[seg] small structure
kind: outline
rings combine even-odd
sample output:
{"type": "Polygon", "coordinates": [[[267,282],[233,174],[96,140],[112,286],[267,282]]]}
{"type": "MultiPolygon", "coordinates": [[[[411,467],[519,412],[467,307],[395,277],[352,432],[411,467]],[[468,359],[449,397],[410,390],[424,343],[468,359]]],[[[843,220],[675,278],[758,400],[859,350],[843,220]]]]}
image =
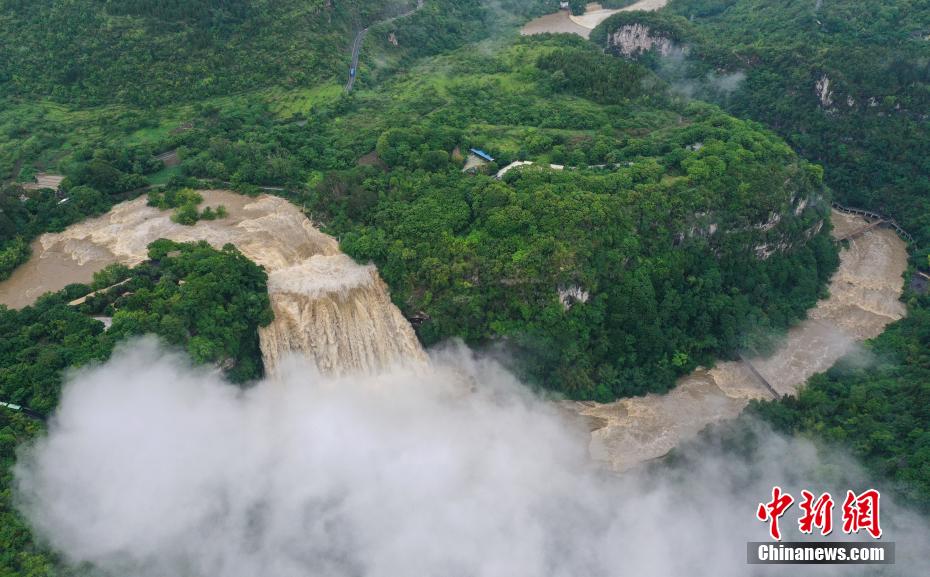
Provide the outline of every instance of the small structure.
{"type": "Polygon", "coordinates": [[[481,166],[494,161],[494,158],[482,150],[475,148],[471,148],[467,157],[465,165],[462,172],[472,173],[476,173],[481,166]]]}
{"type": "Polygon", "coordinates": [[[561,10],[570,10],[570,2],[566,0],[560,0],[559,5],[561,10]]]}
{"type": "Polygon", "coordinates": [[[487,153],[482,150],[475,148],[470,148],[470,152],[476,156],[487,162],[493,162],[494,158],[487,153]]]}
{"type": "Polygon", "coordinates": [[[154,157],[157,160],[162,161],[165,167],[172,167],[180,165],[180,159],[177,150],[173,149],[162,153],[154,157]]]}
{"type": "Polygon", "coordinates": [[[911,244],[915,243],[913,237],[899,225],[895,220],[867,210],[851,207],[847,207],[835,202],[831,203],[832,208],[844,213],[853,214],[863,217],[869,222],[868,226],[836,239],[837,243],[868,231],[879,226],[889,226],[895,229],[898,235],[911,244]]]}

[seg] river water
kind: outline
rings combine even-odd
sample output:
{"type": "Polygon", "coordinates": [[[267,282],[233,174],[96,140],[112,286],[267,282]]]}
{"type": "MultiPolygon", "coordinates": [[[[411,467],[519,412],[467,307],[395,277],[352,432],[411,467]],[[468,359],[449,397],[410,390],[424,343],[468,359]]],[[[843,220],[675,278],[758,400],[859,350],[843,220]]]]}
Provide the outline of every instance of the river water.
{"type": "Polygon", "coordinates": [[[60,233],[44,234],[34,243],[33,257],[0,286],[0,303],[13,307],[24,307],[46,292],[60,290],[70,283],[91,281],[93,273],[116,261],[133,267],[147,259],[147,245],[161,237],[181,242],[205,240],[218,249],[229,242],[268,272],[269,293],[275,316],[273,323],[259,332],[266,369],[273,374],[280,359],[289,353],[300,353],[315,361],[320,372],[339,375],[349,372],[375,372],[398,363],[426,363],[426,356],[409,324],[390,299],[388,292],[375,267],[359,265],[340,251],[337,240],[319,231],[294,205],[284,199],[266,194],[253,198],[225,191],[201,191],[205,206],[226,206],[229,216],[219,220],[198,222],[195,226],[183,226],[170,221],[170,212],[147,206],[145,197],[119,204],[103,216],[82,221],[60,233]]]}
{"type": "MultiPolygon", "coordinates": [[[[46,291],[56,291],[73,282],[89,282],[94,272],[114,261],[132,266],[145,260],[147,244],[161,237],[183,242],[203,239],[218,247],[230,242],[269,272],[269,290],[276,321],[259,331],[266,366],[272,374],[283,356],[294,351],[312,358],[323,373],[375,372],[398,362],[424,364],[427,359],[408,323],[392,303],[375,267],[358,265],[340,251],[336,240],[318,231],[297,208],[282,198],[264,195],[254,199],[224,191],[204,191],[205,206],[226,205],[230,217],[189,227],[170,222],[170,213],[146,206],[146,198],[122,203],[106,215],[79,223],[58,234],[44,234],[35,244],[33,257],[0,286],[0,303],[15,307],[25,306],[46,291]]],[[[866,339],[879,335],[887,324],[903,317],[906,309],[899,300],[907,257],[904,243],[891,230],[875,229],[851,240],[829,287],[830,295],[809,312],[809,318],[791,329],[774,355],[749,361],[779,394],[792,394],[813,374],[824,371],[866,339]]],[[[682,379],[670,393],[619,400],[610,404],[564,403],[565,408],[589,421],[592,429],[591,455],[617,471],[663,455],[710,424],[737,416],[751,399],[772,397],[765,385],[742,362],[723,362],[711,369],[700,369],[682,379]]],[[[841,236],[865,224],[859,217],[833,212],[834,235],[841,236]]]]}
{"type": "Polygon", "coordinates": [[[669,0],[641,0],[624,8],[616,9],[603,9],[600,4],[594,3],[587,4],[585,14],[577,16],[571,15],[567,10],[563,10],[542,16],[527,23],[521,30],[521,35],[530,35],[546,33],[567,33],[576,34],[588,39],[592,30],[609,17],[619,12],[630,11],[653,11],[661,9],[667,4],[669,0]]]}
{"type": "MultiPolygon", "coordinates": [[[[829,285],[830,295],[809,312],[808,318],[790,330],[779,348],[768,358],[754,358],[748,360],[779,394],[794,394],[810,376],[828,369],[840,358],[857,350],[859,342],[879,335],[888,324],[903,317],[907,311],[900,298],[907,261],[906,245],[891,229],[876,229],[850,240],[848,249],[841,252],[841,263],[829,285]]],[[[589,420],[593,429],[590,449],[592,456],[615,470],[622,471],[645,461],[663,456],[683,441],[692,438],[707,425],[738,416],[751,399],[770,399],[773,395],[743,362],[722,362],[712,369],[700,369],[681,379],[673,390],[665,394],[625,399],[606,404],[588,403],[567,403],[566,407],[589,420]]],[[[865,225],[861,218],[833,211],[834,236],[838,237],[865,225]]]]}

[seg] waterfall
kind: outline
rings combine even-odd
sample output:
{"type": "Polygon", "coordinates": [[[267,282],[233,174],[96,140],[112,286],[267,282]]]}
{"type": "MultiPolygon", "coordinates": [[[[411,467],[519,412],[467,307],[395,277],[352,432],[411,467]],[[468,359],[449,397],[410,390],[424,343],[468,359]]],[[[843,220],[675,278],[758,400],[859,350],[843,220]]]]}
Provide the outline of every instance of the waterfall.
{"type": "Polygon", "coordinates": [[[333,256],[316,255],[296,265],[272,272],[269,279],[269,292],[275,316],[273,323],[259,331],[265,368],[273,375],[283,354],[298,352],[313,359],[321,372],[336,375],[351,373],[375,373],[393,365],[409,363],[426,363],[426,356],[419,344],[410,325],[390,299],[385,285],[374,266],[360,266],[342,253],[333,256]]]}
{"type": "Polygon", "coordinates": [[[206,241],[218,249],[231,242],[249,259],[264,267],[269,276],[268,287],[275,320],[258,332],[266,369],[271,375],[284,356],[294,353],[306,355],[323,374],[375,373],[394,364],[425,365],[428,360],[408,322],[391,300],[386,286],[373,265],[359,265],[339,250],[338,241],[318,230],[295,206],[283,198],[266,195],[252,198],[225,191],[202,191],[203,207],[225,205],[229,217],[185,226],[170,221],[170,212],[147,206],[145,197],[122,203],[105,215],[78,223],[60,233],[42,235],[31,261],[44,266],[24,266],[13,284],[34,287],[33,295],[59,290],[70,282],[89,282],[94,272],[116,261],[133,267],[147,259],[147,245],[161,237],[178,242],[206,241]]]}

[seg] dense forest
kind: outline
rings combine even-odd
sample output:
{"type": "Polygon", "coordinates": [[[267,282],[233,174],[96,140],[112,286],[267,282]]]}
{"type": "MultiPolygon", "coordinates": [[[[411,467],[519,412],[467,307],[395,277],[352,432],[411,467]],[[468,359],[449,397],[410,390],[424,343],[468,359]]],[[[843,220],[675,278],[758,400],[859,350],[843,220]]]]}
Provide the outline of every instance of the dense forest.
{"type": "Polygon", "coordinates": [[[4,0],[0,4],[5,24],[0,29],[0,95],[10,97],[52,96],[57,101],[91,105],[117,102],[147,107],[186,100],[193,100],[266,86],[299,87],[313,85],[341,74],[347,69],[345,56],[352,31],[377,21],[396,8],[394,0],[367,2],[335,2],[324,0],[287,0],[272,2],[252,2],[247,0],[149,1],[112,1],[84,0],[62,3],[4,0]]]}
{"type": "Polygon", "coordinates": [[[168,344],[186,348],[197,362],[214,362],[223,366],[230,380],[240,382],[259,377],[263,373],[256,328],[268,324],[272,318],[264,271],[229,245],[218,252],[205,243],[182,244],[161,240],[149,246],[149,261],[131,269],[115,264],[96,274],[91,285],[71,285],[62,291],[42,297],[32,306],[20,310],[0,309],[0,399],[27,406],[43,414],[51,413],[57,402],[62,369],[85,364],[108,357],[115,343],[128,337],[149,334],[159,335],[168,344]],[[107,330],[98,318],[108,318],[112,323],[107,330]],[[67,304],[90,294],[84,303],[72,305],[67,304]]]}
{"type": "MultiPolygon", "coordinates": [[[[897,1],[772,2],[765,0],[672,0],[669,13],[616,15],[592,34],[592,40],[605,47],[611,32],[629,23],[643,23],[654,35],[668,38],[687,51],[666,59],[652,52],[636,56],[678,90],[692,96],[714,100],[734,114],[759,120],[783,135],[798,152],[825,165],[824,179],[841,202],[882,212],[900,221],[916,240],[911,246],[912,268],[927,270],[930,251],[930,120],[926,114],[930,107],[930,13],[925,2],[897,1]]],[[[926,510],[930,507],[930,440],[926,433],[929,377],[926,352],[930,349],[930,300],[914,290],[906,295],[909,315],[869,345],[874,361],[863,366],[860,354],[842,362],[825,374],[814,377],[798,397],[759,405],[752,410],[782,430],[851,449],[869,469],[887,479],[901,495],[926,510]]]]}
{"type": "MultiPolygon", "coordinates": [[[[348,55],[354,33],[416,7],[415,0],[286,0],[254,2],[250,0],[82,0],[60,3],[26,0],[1,0],[3,25],[0,29],[0,96],[18,100],[39,97],[82,106],[121,103],[148,109],[158,106],[269,88],[308,89],[343,80],[348,71],[348,55]]],[[[491,2],[467,0],[430,0],[416,15],[374,28],[371,52],[362,62],[389,61],[409,64],[413,58],[442,52],[486,37],[506,22],[544,11],[549,4],[543,0],[491,2]],[[389,33],[394,32],[397,44],[388,43],[389,33]]]]}
{"type": "Polygon", "coordinates": [[[673,0],[665,13],[614,16],[591,36],[602,46],[608,31],[634,20],[689,47],[688,60],[646,58],[656,71],[691,96],[717,101],[734,115],[759,120],[780,134],[801,155],[826,166],[825,180],[840,202],[892,214],[922,244],[917,248],[926,252],[930,243],[930,120],[926,114],[930,107],[930,10],[920,1],[885,0],[863,4],[854,0],[824,2],[753,0],[673,0]]]}
{"type": "Polygon", "coordinates": [[[374,143],[352,147],[360,157],[372,146],[379,164],[327,172],[302,203],[342,239],[343,249],[358,259],[375,261],[403,311],[422,320],[417,332],[427,345],[458,335],[474,346],[503,341],[512,347],[526,378],[575,397],[603,399],[668,389],[679,374],[741,348],[765,346],[759,340],[804,315],[835,266],[835,251],[824,230],[807,242],[826,213],[820,172],[756,125],[736,121],[711,107],[693,105],[680,109],[656,94],[657,79],[637,67],[601,55],[580,41],[562,38],[524,39],[494,58],[457,55],[388,88],[347,118],[385,118],[374,143]],[[573,166],[571,170],[526,169],[511,171],[503,180],[461,173],[461,151],[475,145],[489,151],[497,159],[483,170],[489,174],[517,158],[573,166]],[[760,260],[764,246],[788,245],[792,248],[760,260]],[[802,198],[816,199],[807,210],[795,210],[802,198]],[[777,223],[766,226],[772,214],[782,215],[777,223]]]}

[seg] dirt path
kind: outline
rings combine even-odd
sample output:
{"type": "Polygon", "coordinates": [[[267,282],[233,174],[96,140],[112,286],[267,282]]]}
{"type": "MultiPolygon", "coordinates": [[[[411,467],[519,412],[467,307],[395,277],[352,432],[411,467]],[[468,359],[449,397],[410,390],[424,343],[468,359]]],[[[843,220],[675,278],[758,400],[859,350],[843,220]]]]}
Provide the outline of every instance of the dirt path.
{"type": "MultiPolygon", "coordinates": [[[[828,370],[840,357],[857,350],[859,342],[879,335],[888,324],[903,317],[907,311],[900,301],[907,255],[905,243],[890,229],[875,229],[849,241],[849,249],[842,252],[840,266],[830,283],[830,297],[821,301],[810,311],[808,319],[790,330],[782,345],[770,357],[749,359],[752,365],[779,394],[795,394],[811,375],[828,370]]],[[[724,361],[711,370],[701,369],[684,378],[668,394],[626,399],[607,404],[569,403],[570,408],[593,423],[591,455],[616,470],[625,470],[642,462],[663,456],[683,441],[692,438],[707,425],[738,416],[751,399],[770,399],[772,394],[745,363],[724,361]]],[[[834,236],[839,237],[862,226],[864,219],[833,211],[834,236]]]]}

